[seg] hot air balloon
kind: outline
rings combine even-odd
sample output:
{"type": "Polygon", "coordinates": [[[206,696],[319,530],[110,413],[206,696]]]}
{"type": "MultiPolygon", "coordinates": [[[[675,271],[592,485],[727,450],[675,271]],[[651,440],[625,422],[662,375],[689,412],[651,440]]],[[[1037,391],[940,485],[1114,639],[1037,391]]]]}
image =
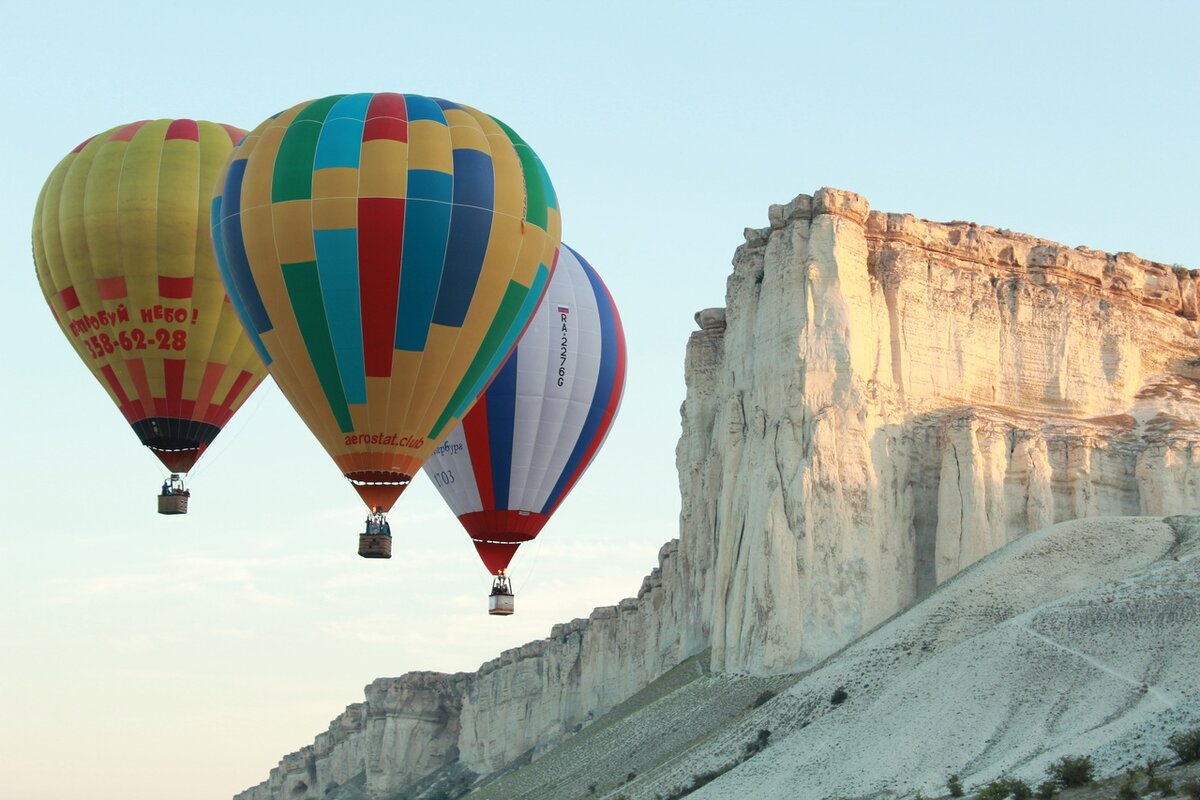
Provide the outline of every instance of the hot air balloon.
{"type": "Polygon", "coordinates": [[[244,131],[212,122],[162,119],[119,126],[81,143],[57,165],[44,185],[35,210],[32,240],[38,280],[57,323],[84,363],[103,386],[140,439],[171,472],[158,499],[161,513],[186,513],[188,494],[179,475],[189,470],[267,373],[226,298],[212,250],[207,221],[213,181],[244,131]]]}
{"type": "Polygon", "coordinates": [[[218,182],[212,209],[213,237],[232,302],[279,387],[371,511],[366,532],[360,534],[360,556],[390,557],[391,542],[385,516],[423,462],[472,404],[512,348],[544,292],[557,258],[560,230],[557,202],[549,177],[533,150],[507,125],[469,106],[412,94],[368,93],[333,96],[298,104],[259,125],[238,147],[218,182]]]}
{"type": "Polygon", "coordinates": [[[504,616],[513,613],[513,589],[506,570],[519,545],[535,538],[596,456],[619,409],[625,381],[625,343],[620,318],[608,290],[593,268],[572,249],[564,245],[547,293],[511,356],[459,427],[435,450],[424,469],[470,536],[485,566],[494,577],[488,613],[504,616]]]}

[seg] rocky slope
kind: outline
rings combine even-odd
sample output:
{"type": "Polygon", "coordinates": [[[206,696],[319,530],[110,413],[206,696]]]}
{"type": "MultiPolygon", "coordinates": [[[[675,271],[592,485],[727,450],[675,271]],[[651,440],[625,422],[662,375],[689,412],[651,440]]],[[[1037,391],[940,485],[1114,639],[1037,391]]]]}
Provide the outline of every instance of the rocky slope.
{"type": "Polygon", "coordinates": [[[686,796],[700,800],[827,798],[902,798],[944,796],[947,776],[958,773],[968,791],[1002,777],[1018,777],[1035,786],[1046,778],[1048,764],[1066,755],[1092,757],[1098,778],[1172,755],[1166,742],[1172,732],[1200,727],[1200,517],[1096,518],[1063,523],[1029,535],[976,563],[914,606],[808,672],[790,676],[754,677],[730,672],[705,674],[688,663],[652,686],[540,760],[474,791],[470,800],[573,800],[584,797],[637,800],[686,796]]]}
{"type": "Polygon", "coordinates": [[[689,657],[711,648],[711,670],[767,676],[806,669],[929,593],[969,565],[1025,534],[1062,520],[1101,515],[1165,515],[1200,506],[1197,273],[1118,254],[1102,253],[967,223],[934,223],[870,210],[860,195],[827,189],[770,209],[770,227],[747,230],[728,283],[726,308],[702,311],[686,352],[687,394],[677,455],[683,504],[679,540],[668,543],[636,597],[553,629],[549,637],[503,654],[473,674],[415,673],[370,684],[365,702],[349,707],[314,744],[285,758],[265,782],[237,796],[243,800],[321,798],[334,786],[360,781],[370,797],[384,798],[450,764],[472,775],[489,775],[526,756],[540,755],[689,657]]]}

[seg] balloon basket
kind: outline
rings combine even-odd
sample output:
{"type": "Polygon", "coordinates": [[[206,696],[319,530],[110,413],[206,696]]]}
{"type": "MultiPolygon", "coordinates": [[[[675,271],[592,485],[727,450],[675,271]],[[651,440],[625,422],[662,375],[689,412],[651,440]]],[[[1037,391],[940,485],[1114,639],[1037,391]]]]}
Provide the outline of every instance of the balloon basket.
{"type": "Polygon", "coordinates": [[[158,513],[165,515],[175,515],[186,514],[188,510],[188,495],[176,494],[172,495],[158,495],[158,513]]]}
{"type": "Polygon", "coordinates": [[[358,554],[365,558],[381,558],[386,559],[391,558],[391,536],[360,534],[358,554]]]}
{"type": "Polygon", "coordinates": [[[505,616],[514,614],[514,595],[510,593],[494,593],[489,596],[488,605],[488,611],[489,615],[505,616]]]}

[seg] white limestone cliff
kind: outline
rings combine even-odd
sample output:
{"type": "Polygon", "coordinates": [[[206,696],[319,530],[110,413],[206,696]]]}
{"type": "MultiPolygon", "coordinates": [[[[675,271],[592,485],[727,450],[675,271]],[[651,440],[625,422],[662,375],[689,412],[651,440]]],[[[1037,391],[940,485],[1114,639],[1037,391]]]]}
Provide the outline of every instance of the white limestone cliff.
{"type": "Polygon", "coordinates": [[[967,223],[934,223],[870,210],[858,194],[826,189],[771,208],[769,228],[747,230],[728,281],[726,308],[701,311],[686,351],[687,394],[677,455],[682,497],[680,539],[663,546],[658,567],[634,597],[553,629],[548,638],[506,652],[471,675],[418,673],[377,681],[310,746],[285,758],[265,782],[237,796],[241,800],[316,798],[364,773],[368,796],[381,798],[454,761],[480,776],[502,768],[528,752],[542,753],[684,659],[711,647],[713,669],[769,674],[804,670],[909,605],[978,559],[1025,534],[1055,522],[1092,515],[1167,515],[1200,505],[1200,451],[1194,423],[1200,419],[1197,273],[1120,254],[1112,255],[967,223]]]}

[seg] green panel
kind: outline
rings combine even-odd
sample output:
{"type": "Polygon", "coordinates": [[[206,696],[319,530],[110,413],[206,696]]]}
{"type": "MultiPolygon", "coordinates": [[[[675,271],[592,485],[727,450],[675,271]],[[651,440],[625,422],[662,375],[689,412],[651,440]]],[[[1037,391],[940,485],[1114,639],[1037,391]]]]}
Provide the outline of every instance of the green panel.
{"type": "Polygon", "coordinates": [[[312,177],[316,148],[325,119],[332,106],[345,95],[335,95],[312,102],[292,120],[284,135],[275,158],[272,175],[272,202],[282,202],[291,200],[312,199],[312,177]]]}
{"type": "Polygon", "coordinates": [[[492,119],[504,130],[512,143],[521,162],[527,197],[526,220],[544,230],[548,230],[548,207],[554,193],[547,174],[542,167],[536,154],[515,131],[499,120],[493,117],[492,119]]]}
{"type": "Polygon", "coordinates": [[[443,429],[452,417],[460,417],[473,399],[472,395],[481,392],[485,387],[481,384],[497,371],[523,331],[524,324],[515,327],[514,322],[519,319],[528,322],[542,296],[542,290],[549,278],[549,270],[541,265],[531,288],[514,281],[510,281],[494,318],[475,357],[445,408],[428,435],[428,439],[440,441],[444,436],[443,429]]]}
{"type": "Polygon", "coordinates": [[[295,318],[313,366],[334,416],[343,434],[353,432],[354,428],[338,371],[321,292],[316,261],[280,265],[295,318]]]}

